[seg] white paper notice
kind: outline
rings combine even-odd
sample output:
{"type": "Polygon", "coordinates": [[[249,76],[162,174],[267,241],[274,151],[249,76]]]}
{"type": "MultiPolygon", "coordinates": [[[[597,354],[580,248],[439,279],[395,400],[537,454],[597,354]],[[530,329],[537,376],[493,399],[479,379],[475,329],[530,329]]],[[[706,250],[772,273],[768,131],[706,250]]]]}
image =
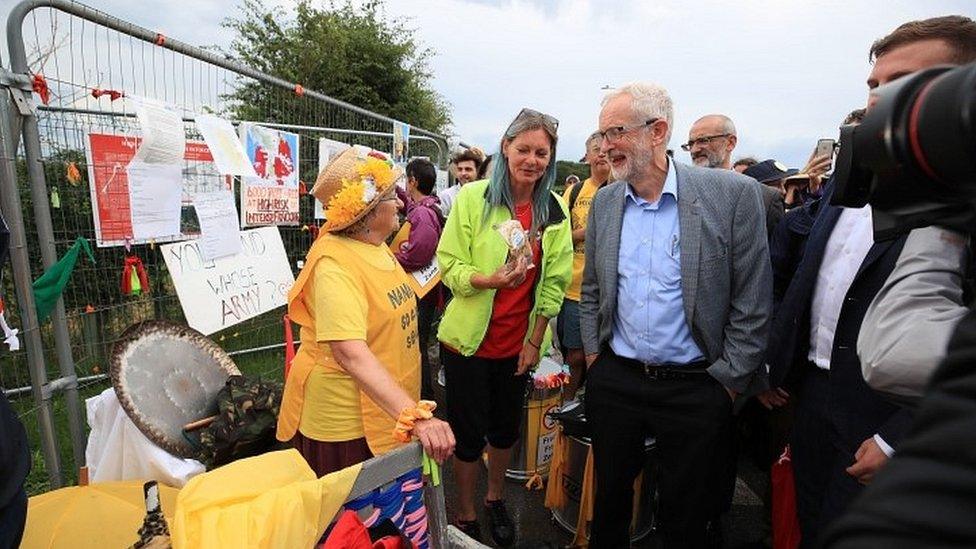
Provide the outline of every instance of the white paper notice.
{"type": "Polygon", "coordinates": [[[185,135],[182,117],[174,108],[160,102],[144,98],[130,98],[134,101],[136,108],[136,114],[142,130],[142,142],[134,157],[132,162],[142,162],[150,164],[183,164],[185,146],[185,135]]]}
{"type": "Polygon", "coordinates": [[[218,170],[221,174],[258,177],[232,124],[225,119],[207,114],[197,114],[195,118],[196,123],[212,154],[218,170]]]}
{"type": "Polygon", "coordinates": [[[182,186],[182,164],[150,164],[133,160],[127,167],[128,186],[133,235],[134,240],[151,239],[175,236],[180,234],[182,186]]]}
{"type": "Polygon", "coordinates": [[[199,247],[201,255],[207,260],[241,253],[241,243],[238,216],[233,193],[227,189],[214,192],[198,193],[194,195],[193,202],[198,219],[200,223],[201,233],[199,240],[199,247]]]}

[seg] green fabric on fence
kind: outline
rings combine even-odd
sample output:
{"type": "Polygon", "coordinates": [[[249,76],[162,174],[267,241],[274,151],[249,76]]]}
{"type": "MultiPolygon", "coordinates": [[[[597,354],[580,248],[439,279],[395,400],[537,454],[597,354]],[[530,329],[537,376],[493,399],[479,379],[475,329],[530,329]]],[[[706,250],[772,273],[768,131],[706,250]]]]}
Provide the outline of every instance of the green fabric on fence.
{"type": "Polygon", "coordinates": [[[81,249],[86,252],[92,263],[96,263],[90,245],[84,237],[78,237],[62,258],[43,273],[33,284],[34,299],[39,322],[46,320],[55,306],[65,287],[77,262],[81,249]]]}

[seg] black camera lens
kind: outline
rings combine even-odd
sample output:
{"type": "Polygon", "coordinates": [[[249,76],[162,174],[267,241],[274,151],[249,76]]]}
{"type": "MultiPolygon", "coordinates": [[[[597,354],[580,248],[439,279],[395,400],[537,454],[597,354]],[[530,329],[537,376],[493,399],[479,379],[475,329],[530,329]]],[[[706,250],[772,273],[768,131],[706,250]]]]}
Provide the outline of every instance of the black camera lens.
{"type": "Polygon", "coordinates": [[[908,138],[913,160],[924,173],[932,179],[976,197],[976,120],[976,64],[943,73],[929,81],[920,91],[910,113],[908,124],[908,138]]]}
{"type": "Polygon", "coordinates": [[[915,228],[935,224],[969,232],[976,221],[976,63],[959,67],[945,66],[929,68],[903,77],[876,89],[876,101],[859,126],[842,127],[832,204],[850,207],[872,206],[876,239],[891,237],[915,228]]]}

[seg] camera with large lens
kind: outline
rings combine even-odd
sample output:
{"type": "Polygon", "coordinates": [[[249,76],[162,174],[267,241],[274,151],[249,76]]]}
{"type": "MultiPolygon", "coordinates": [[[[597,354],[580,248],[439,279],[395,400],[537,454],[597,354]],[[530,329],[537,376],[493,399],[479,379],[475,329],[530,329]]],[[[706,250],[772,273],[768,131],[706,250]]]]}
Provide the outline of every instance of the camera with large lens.
{"type": "Polygon", "coordinates": [[[835,172],[835,187],[831,204],[856,208],[871,204],[876,240],[887,239],[919,227],[937,225],[968,233],[973,231],[976,223],[976,63],[958,67],[940,66],[910,74],[876,89],[877,101],[859,125],[841,126],[840,146],[835,172]]]}

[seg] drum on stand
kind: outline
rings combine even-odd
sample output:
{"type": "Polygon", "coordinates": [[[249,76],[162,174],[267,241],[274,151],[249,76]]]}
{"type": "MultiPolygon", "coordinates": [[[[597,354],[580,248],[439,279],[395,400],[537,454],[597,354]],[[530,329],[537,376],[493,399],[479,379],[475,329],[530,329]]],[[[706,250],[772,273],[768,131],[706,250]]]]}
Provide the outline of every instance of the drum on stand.
{"type": "MultiPolygon", "coordinates": [[[[593,482],[584,483],[587,461],[592,459],[591,444],[582,403],[572,401],[552,416],[563,428],[557,431],[558,436],[564,437],[561,443],[566,445],[565,461],[560,468],[559,478],[551,477],[548,483],[559,482],[564,494],[559,504],[551,507],[553,520],[563,528],[574,535],[577,531],[577,524],[589,523],[581,518],[581,502],[585,499],[591,499],[594,488],[593,482]]],[[[635,495],[631,533],[631,542],[638,542],[655,531],[658,497],[658,481],[660,474],[656,458],[656,444],[653,438],[645,440],[645,461],[641,476],[640,488],[635,495]]]]}
{"type": "Polygon", "coordinates": [[[547,414],[558,410],[561,404],[561,388],[533,388],[530,383],[523,409],[522,426],[520,438],[513,447],[510,463],[506,471],[506,478],[514,480],[525,481],[537,474],[545,479],[549,472],[549,465],[556,436],[556,422],[547,414]]]}

